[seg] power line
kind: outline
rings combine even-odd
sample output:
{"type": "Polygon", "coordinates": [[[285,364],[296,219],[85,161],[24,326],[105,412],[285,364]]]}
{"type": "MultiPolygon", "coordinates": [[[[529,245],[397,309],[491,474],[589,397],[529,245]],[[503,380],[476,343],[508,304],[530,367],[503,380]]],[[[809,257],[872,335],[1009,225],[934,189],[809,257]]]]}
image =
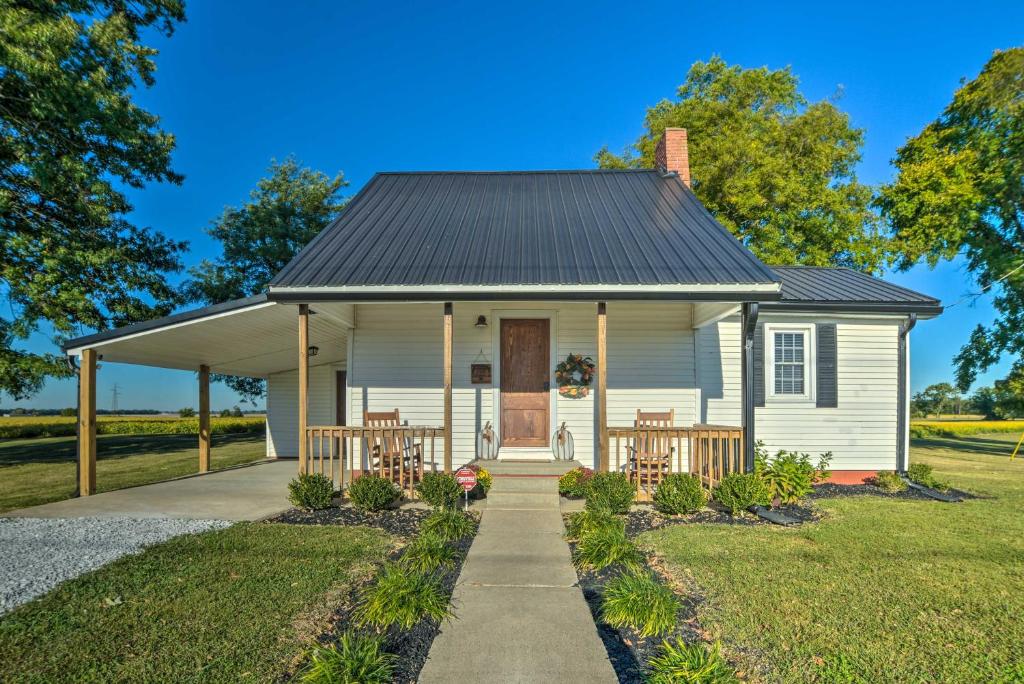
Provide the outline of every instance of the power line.
{"type": "Polygon", "coordinates": [[[1024,267],[1024,262],[1021,263],[997,279],[985,286],[978,292],[966,295],[952,304],[945,307],[945,309],[950,309],[970,299],[975,299],[981,296],[989,289],[995,285],[1005,280],[1010,276],[1024,267]]]}

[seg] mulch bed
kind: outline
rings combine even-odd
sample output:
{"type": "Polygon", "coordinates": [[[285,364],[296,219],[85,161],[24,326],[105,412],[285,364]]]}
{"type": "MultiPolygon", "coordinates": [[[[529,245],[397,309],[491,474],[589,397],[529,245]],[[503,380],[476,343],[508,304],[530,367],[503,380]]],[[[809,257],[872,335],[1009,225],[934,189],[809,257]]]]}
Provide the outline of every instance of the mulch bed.
{"type": "MultiPolygon", "coordinates": [[[[422,509],[400,509],[371,513],[345,507],[317,511],[291,510],[267,521],[289,524],[320,525],[361,525],[379,528],[391,534],[408,540],[416,535],[423,520],[430,515],[431,511],[422,509]]],[[[393,675],[393,682],[404,684],[416,682],[424,665],[433,642],[440,631],[440,623],[424,618],[408,631],[393,625],[383,633],[383,650],[398,657],[393,675]]],[[[350,588],[329,619],[328,627],[317,641],[325,646],[337,640],[338,636],[348,630],[370,634],[376,634],[373,628],[362,628],[354,626],[354,615],[362,591],[373,584],[373,578],[350,588]]],[[[471,535],[451,544],[459,551],[459,557],[452,568],[434,573],[441,583],[443,591],[449,603],[466,556],[475,536],[475,532],[471,535]]],[[[401,549],[389,555],[389,561],[398,561],[402,553],[401,549]]],[[[282,677],[281,682],[291,682],[295,672],[289,672],[282,677]]],[[[479,524],[479,513],[470,512],[470,516],[479,524]]]]}

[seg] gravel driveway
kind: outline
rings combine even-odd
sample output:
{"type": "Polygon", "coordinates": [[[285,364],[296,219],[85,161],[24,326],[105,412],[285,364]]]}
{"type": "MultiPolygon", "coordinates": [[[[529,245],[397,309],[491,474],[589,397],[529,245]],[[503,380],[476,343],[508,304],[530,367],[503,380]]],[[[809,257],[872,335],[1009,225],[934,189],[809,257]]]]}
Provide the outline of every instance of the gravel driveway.
{"type": "Polygon", "coordinates": [[[159,518],[135,519],[129,518],[0,518],[0,614],[47,592],[60,583],[97,568],[127,554],[138,552],[145,547],[183,534],[197,533],[226,527],[233,523],[221,520],[194,520],[159,518]]]}

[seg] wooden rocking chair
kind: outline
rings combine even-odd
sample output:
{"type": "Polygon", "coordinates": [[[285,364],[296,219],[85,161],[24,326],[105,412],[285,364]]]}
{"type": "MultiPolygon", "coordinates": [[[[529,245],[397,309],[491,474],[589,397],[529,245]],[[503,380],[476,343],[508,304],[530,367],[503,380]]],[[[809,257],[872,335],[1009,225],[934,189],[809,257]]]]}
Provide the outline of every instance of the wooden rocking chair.
{"type": "Polygon", "coordinates": [[[363,411],[363,426],[375,430],[367,441],[370,459],[370,469],[372,473],[379,474],[404,487],[406,483],[406,472],[413,481],[417,481],[422,471],[422,455],[420,445],[407,440],[400,431],[387,432],[388,429],[402,427],[399,410],[380,412],[363,411]]]}
{"type": "Polygon", "coordinates": [[[631,481],[648,488],[659,483],[670,471],[671,460],[675,449],[671,444],[671,435],[656,431],[644,432],[644,428],[662,428],[674,426],[674,410],[662,412],[645,412],[638,409],[635,424],[638,432],[633,445],[625,446],[629,453],[628,462],[628,475],[631,481]]]}

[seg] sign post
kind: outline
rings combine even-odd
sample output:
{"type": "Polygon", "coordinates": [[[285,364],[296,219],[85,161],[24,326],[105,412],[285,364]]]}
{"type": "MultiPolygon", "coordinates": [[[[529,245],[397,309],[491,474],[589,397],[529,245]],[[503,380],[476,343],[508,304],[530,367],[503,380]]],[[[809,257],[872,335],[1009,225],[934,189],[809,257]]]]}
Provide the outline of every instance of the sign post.
{"type": "Polygon", "coordinates": [[[465,509],[468,510],[468,500],[469,492],[477,485],[477,476],[475,471],[468,467],[464,467],[455,472],[455,478],[464,490],[465,500],[465,509]]]}

